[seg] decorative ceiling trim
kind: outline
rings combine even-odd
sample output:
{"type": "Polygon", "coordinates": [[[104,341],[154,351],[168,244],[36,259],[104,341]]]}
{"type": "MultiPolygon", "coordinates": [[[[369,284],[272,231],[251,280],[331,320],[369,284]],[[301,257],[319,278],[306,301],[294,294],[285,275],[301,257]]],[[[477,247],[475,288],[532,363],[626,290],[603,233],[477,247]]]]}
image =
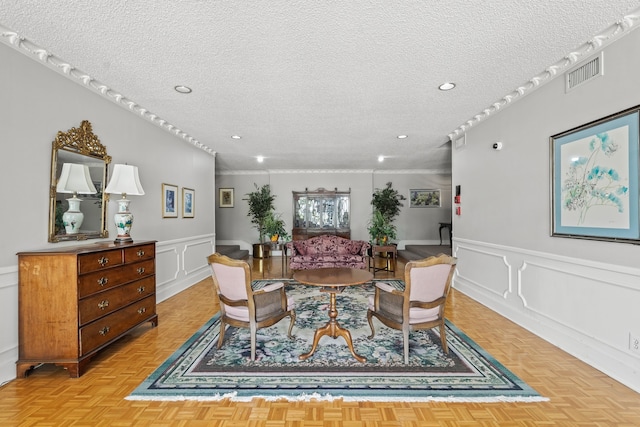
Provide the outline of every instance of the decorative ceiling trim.
{"type": "Polygon", "coordinates": [[[372,174],[414,174],[433,175],[442,174],[447,175],[451,175],[451,169],[405,169],[403,170],[375,170],[372,174]]]}
{"type": "Polygon", "coordinates": [[[418,169],[396,170],[384,170],[362,169],[356,169],[350,170],[338,169],[334,170],[330,169],[306,170],[294,169],[282,169],[280,170],[244,170],[222,171],[216,171],[216,175],[249,175],[280,174],[353,174],[434,174],[441,174],[450,175],[452,170],[436,170],[418,169]]]}
{"type": "Polygon", "coordinates": [[[70,79],[90,89],[105,98],[125,108],[174,135],[214,156],[216,152],[211,148],[203,144],[188,134],[119,93],[51,53],[6,27],[0,24],[0,41],[55,70],[70,79]]]}
{"type": "Polygon", "coordinates": [[[587,56],[595,53],[601,50],[607,45],[629,32],[636,27],[640,18],[640,7],[631,12],[579,47],[575,51],[571,52],[561,59],[530,80],[467,121],[449,134],[448,135],[451,140],[455,140],[457,136],[465,133],[468,129],[510,105],[517,100],[528,94],[559,75],[565,70],[576,64],[587,56]]]}

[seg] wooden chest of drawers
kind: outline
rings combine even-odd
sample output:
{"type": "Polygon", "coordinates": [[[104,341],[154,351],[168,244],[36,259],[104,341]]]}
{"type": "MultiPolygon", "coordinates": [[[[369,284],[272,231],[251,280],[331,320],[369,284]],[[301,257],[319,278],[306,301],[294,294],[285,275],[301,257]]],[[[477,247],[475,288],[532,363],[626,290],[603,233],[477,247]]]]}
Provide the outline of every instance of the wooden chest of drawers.
{"type": "Polygon", "coordinates": [[[107,242],[39,251],[18,253],[19,263],[19,359],[17,363],[17,377],[26,376],[30,369],[42,363],[52,363],[67,368],[71,377],[79,377],[84,371],[92,356],[142,323],[150,322],[157,327],[155,284],[155,241],[121,244],[107,242]]]}

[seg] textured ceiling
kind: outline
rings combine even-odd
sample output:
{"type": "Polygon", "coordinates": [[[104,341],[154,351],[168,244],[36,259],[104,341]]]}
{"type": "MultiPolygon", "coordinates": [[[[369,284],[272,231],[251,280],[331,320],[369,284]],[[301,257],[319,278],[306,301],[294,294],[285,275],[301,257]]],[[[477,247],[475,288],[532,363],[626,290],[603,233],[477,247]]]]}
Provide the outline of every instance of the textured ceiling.
{"type": "Polygon", "coordinates": [[[470,126],[590,55],[596,49],[635,25],[634,9],[640,5],[637,0],[571,0],[407,1],[371,0],[337,1],[301,0],[223,1],[99,0],[87,1],[0,0],[0,28],[4,42],[24,51],[35,50],[33,56],[123,104],[148,119],[196,146],[215,153],[218,171],[301,169],[450,170],[450,136],[455,138],[470,126]],[[449,80],[458,84],[452,92],[438,91],[438,85],[449,80]],[[187,85],[194,90],[188,96],[173,91],[176,85],[187,85]],[[256,163],[257,154],[266,157],[263,164],[256,163]],[[379,154],[387,157],[383,163],[376,161],[379,154]]]}

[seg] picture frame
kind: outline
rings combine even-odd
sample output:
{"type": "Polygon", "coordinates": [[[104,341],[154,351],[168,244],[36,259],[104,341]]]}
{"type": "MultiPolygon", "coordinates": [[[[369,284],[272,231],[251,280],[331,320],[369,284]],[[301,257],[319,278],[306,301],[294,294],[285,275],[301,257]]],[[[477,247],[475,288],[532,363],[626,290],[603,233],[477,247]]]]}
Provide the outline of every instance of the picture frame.
{"type": "Polygon", "coordinates": [[[638,173],[639,153],[640,106],[636,106],[555,135],[550,137],[551,184],[551,236],[637,243],[640,239],[639,213],[639,177],[638,173]]]}
{"type": "Polygon", "coordinates": [[[178,187],[175,185],[164,183],[162,185],[162,214],[163,218],[178,218],[178,187]]]}
{"type": "Polygon", "coordinates": [[[234,208],[234,188],[219,188],[219,208],[234,208]]]}
{"type": "Polygon", "coordinates": [[[182,187],[182,218],[194,218],[195,214],[195,190],[190,188],[182,187]]]}
{"type": "Polygon", "coordinates": [[[441,191],[438,189],[410,189],[409,194],[410,208],[437,208],[441,207],[441,191]]]}

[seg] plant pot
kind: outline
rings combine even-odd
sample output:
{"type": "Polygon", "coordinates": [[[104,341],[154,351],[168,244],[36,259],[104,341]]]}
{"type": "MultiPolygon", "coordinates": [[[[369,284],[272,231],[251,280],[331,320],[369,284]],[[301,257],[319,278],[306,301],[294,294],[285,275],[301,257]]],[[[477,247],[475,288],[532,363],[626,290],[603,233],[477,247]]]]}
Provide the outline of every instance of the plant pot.
{"type": "Polygon", "coordinates": [[[253,244],[253,258],[257,258],[261,259],[264,258],[268,258],[270,253],[270,248],[268,244],[256,243],[257,244],[253,244]]]}

